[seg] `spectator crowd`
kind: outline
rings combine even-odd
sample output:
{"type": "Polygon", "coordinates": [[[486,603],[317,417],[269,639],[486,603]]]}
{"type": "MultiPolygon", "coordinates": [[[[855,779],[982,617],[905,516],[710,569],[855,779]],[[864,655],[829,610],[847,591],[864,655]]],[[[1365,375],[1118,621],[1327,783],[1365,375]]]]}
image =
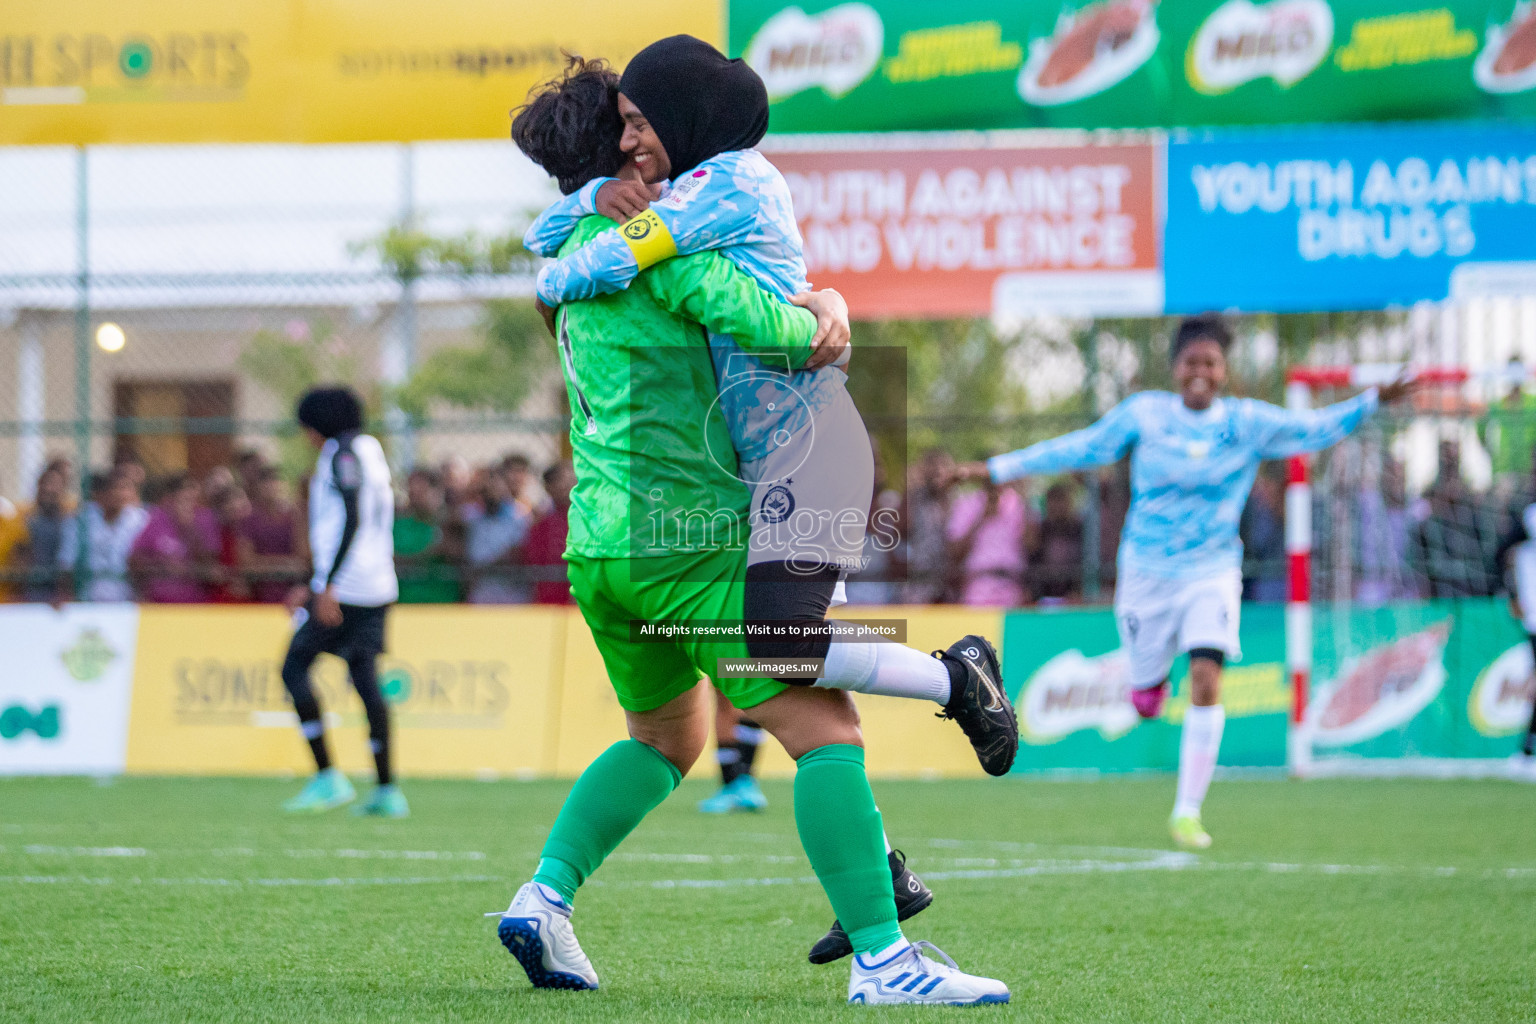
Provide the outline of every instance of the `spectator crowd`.
{"type": "MultiPolygon", "coordinates": [[[[180,472],[149,480],[142,464],[130,457],[89,476],[86,500],[78,503],[73,464],[66,458],[51,459],[37,478],[29,506],[0,498],[0,600],[59,604],[70,600],[166,603],[280,603],[290,586],[310,578],[304,486],[293,487],[259,452],[251,450],[197,478],[180,472]]],[[[409,472],[393,528],[402,603],[570,603],[562,554],[574,474],[568,461],[552,463],[536,481],[529,459],[515,453],[477,469],[461,458],[409,472]]]]}
{"type": "MultiPolygon", "coordinates": [[[[77,504],[72,462],[54,458],[37,478],[30,506],[0,500],[0,600],[59,603],[70,600],[170,603],[278,603],[293,584],[309,577],[303,485],[295,487],[254,449],[198,478],[180,473],[153,479],[131,457],[89,477],[88,500],[77,504]]],[[[951,454],[934,448],[917,459],[903,492],[877,479],[865,571],[849,580],[849,598],[859,604],[1049,605],[1111,599],[1115,579],[1115,554],[1131,498],[1127,462],[1092,473],[1006,486],[957,486],[951,454]]],[[[1435,479],[1418,497],[1408,495],[1403,466],[1389,457],[1364,458],[1358,441],[1345,441],[1318,482],[1314,524],[1314,594],[1373,606],[1394,599],[1494,595],[1502,586],[1502,568],[1492,563],[1503,531],[1533,497],[1532,456],[1536,430],[1519,431],[1514,422],[1481,434],[1495,472],[1492,488],[1470,488],[1462,470],[1462,440],[1440,441],[1435,479]]],[[[574,471],[563,459],[536,473],[528,457],[513,454],[476,468],[460,457],[407,474],[393,527],[401,603],[570,604],[563,558],[574,471]]],[[[1245,547],[1244,598],[1280,602],[1286,594],[1284,467],[1263,467],[1241,522],[1245,547]]]]}
{"type": "MultiPolygon", "coordinates": [[[[1367,459],[1359,441],[1345,441],[1313,487],[1313,597],[1376,606],[1392,600],[1489,596],[1503,589],[1503,568],[1495,562],[1501,539],[1524,508],[1536,500],[1536,474],[1530,442],[1517,458],[1504,453],[1504,465],[1523,464],[1523,470],[1503,469],[1496,458],[1491,486],[1472,489],[1462,464],[1462,440],[1441,440],[1433,480],[1418,497],[1408,494],[1403,463],[1382,453],[1367,459]]],[[[1112,598],[1118,542],[1131,502],[1128,463],[1039,483],[959,489],[952,481],[953,459],[942,450],[930,450],[920,460],[905,498],[905,598],[907,602],[1013,606],[1080,602],[1096,566],[1099,601],[1112,598]],[[1096,490],[1096,529],[1083,508],[1089,487],[1096,490]]],[[[1285,466],[1271,463],[1261,469],[1242,517],[1241,534],[1245,549],[1243,599],[1274,603],[1286,600],[1288,567],[1285,545],[1285,466]]]]}

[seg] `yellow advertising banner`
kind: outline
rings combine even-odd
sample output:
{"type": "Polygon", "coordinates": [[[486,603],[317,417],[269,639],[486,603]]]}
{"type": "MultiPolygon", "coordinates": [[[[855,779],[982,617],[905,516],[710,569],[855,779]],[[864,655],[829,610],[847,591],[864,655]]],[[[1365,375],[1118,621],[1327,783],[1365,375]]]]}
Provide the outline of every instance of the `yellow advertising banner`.
{"type": "MultiPolygon", "coordinates": [[[[398,770],[406,776],[530,777],[554,772],[553,726],[568,623],[580,624],[563,608],[447,606],[402,606],[390,612],[387,653],[380,661],[380,682],[392,709],[398,770]]],[[[279,673],[292,626],[281,608],[150,605],[141,610],[125,764],[129,772],[169,774],[263,774],[312,770],[279,673]]],[[[363,773],[372,770],[363,711],[339,659],[322,655],[312,677],[331,731],[333,754],[344,771],[363,773]]]]}
{"type": "MultiPolygon", "coordinates": [[[[983,775],[970,744],[955,725],[934,719],[936,704],[878,696],[855,695],[863,725],[867,771],[878,777],[979,777],[983,775]]],[[[609,745],[625,736],[624,714],[609,683],[591,634],[577,616],[567,634],[564,683],[559,720],[555,774],[565,777],[575,776],[609,745]]],[[[999,610],[940,606],[901,607],[887,606],[876,608],[839,608],[833,617],[845,619],[901,619],[907,622],[909,644],[922,650],[943,649],[968,632],[1000,639],[1003,615],[999,610]]],[[[776,742],[770,740],[759,750],[758,775],[789,777],[795,766],[776,742]]],[[[691,776],[708,776],[716,770],[711,747],[694,767],[691,776]]]]}
{"type": "Polygon", "coordinates": [[[663,36],[684,32],[721,44],[722,0],[643,0],[625,5],[597,0],[510,4],[491,0],[224,0],[216,4],[171,0],[119,4],[95,0],[10,0],[0,21],[0,145],[35,144],[400,141],[507,137],[510,110],[522,103],[529,89],[560,71],[564,52],[605,57],[621,67],[638,49],[663,36]]]}
{"type": "MultiPolygon", "coordinates": [[[[866,768],[871,776],[883,778],[984,777],[971,745],[954,722],[935,719],[936,703],[882,696],[856,695],[866,751],[866,768]]],[[[907,644],[923,651],[944,649],[966,634],[984,635],[1000,644],[1003,633],[1003,613],[996,609],[953,606],[837,608],[834,617],[848,619],[899,619],[907,621],[907,644]]],[[[768,768],[781,764],[785,774],[789,774],[793,767],[777,745],[769,744],[768,768]]]]}
{"type": "MultiPolygon", "coordinates": [[[[575,608],[407,605],[390,611],[387,654],[380,661],[380,680],[394,717],[397,765],[401,775],[481,778],[574,777],[608,746],[626,735],[625,720],[589,631],[575,608]]],[[[199,775],[305,773],[311,765],[279,673],[292,624],[278,607],[145,606],[140,609],[125,766],[130,773],[199,775]]],[[[982,774],[968,743],[955,725],[936,720],[929,702],[858,696],[870,773],[882,777],[968,777],[982,774]]],[[[363,710],[338,659],[323,655],[312,676],[329,727],[333,757],[349,773],[371,772],[363,710]]],[[[995,610],[952,607],[841,609],[841,618],[905,619],[910,644],[925,650],[945,647],[966,633],[1002,636],[1002,614],[995,610]]],[[[764,745],[759,770],[769,776],[790,776],[794,765],[775,742],[764,745]]],[[[705,778],[716,770],[708,751],[693,770],[705,778]]]]}

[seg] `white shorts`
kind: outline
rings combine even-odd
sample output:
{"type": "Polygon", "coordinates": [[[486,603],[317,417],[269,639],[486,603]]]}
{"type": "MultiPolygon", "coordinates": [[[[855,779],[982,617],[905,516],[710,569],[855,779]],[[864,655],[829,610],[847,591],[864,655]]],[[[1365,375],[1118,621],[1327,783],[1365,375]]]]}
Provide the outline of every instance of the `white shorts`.
{"type": "Polygon", "coordinates": [[[874,484],[873,457],[868,435],[855,405],[845,391],[840,391],[834,401],[765,457],[741,465],[741,478],[752,488],[748,565],[780,560],[808,568],[829,564],[851,574],[863,568],[866,531],[874,484]]]}
{"type": "Polygon", "coordinates": [[[1239,640],[1241,581],[1240,571],[1234,569],[1214,576],[1184,581],[1123,570],[1115,595],[1115,613],[1121,644],[1129,657],[1132,688],[1143,689],[1155,686],[1166,678],[1177,654],[1202,647],[1220,650],[1231,660],[1241,660],[1239,640]]]}

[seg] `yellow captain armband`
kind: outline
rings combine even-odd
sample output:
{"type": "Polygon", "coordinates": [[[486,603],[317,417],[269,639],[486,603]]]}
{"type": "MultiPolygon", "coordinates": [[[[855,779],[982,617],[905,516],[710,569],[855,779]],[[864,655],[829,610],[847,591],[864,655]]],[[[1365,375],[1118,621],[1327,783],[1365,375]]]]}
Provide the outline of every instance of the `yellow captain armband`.
{"type": "Polygon", "coordinates": [[[622,225],[619,230],[625,242],[631,250],[641,271],[678,254],[676,244],[669,230],[659,216],[650,208],[645,212],[622,225]]]}

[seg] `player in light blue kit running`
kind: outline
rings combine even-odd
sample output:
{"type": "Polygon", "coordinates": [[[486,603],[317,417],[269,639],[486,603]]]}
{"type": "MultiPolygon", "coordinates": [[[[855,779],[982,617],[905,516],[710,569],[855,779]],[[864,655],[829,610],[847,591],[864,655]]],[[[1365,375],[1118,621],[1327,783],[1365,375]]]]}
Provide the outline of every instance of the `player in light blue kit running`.
{"type": "Polygon", "coordinates": [[[1212,842],[1200,822],[1201,807],[1215,767],[1224,724],[1219,675],[1226,658],[1238,659],[1242,548],[1238,524],[1261,461],[1321,450],[1342,440],[1383,403],[1398,400],[1415,388],[1405,379],[1316,411],[1294,412],[1253,399],[1222,397],[1231,332],[1219,316],[1207,315],[1184,319],[1172,343],[1173,376],[1180,393],[1153,391],[1131,395],[1090,427],[958,469],[960,478],[1002,483],[1027,476],[1062,473],[1111,464],[1131,452],[1132,503],[1120,539],[1115,610],[1122,646],[1130,658],[1133,703],[1143,718],[1157,718],[1168,691],[1168,672],[1180,652],[1190,653],[1191,701],[1181,736],[1177,800],[1169,827],[1177,844],[1203,850],[1212,842]]]}

